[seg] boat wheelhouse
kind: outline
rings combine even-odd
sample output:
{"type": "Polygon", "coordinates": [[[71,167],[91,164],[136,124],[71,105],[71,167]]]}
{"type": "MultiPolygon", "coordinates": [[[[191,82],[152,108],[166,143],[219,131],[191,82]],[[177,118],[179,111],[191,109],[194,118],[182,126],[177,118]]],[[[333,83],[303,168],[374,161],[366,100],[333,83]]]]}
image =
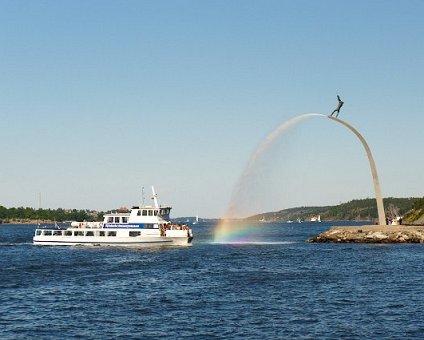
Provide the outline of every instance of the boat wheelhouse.
{"type": "Polygon", "coordinates": [[[154,206],[135,206],[128,212],[118,212],[105,214],[103,222],[72,222],[70,227],[65,229],[55,228],[37,228],[33,240],[33,245],[96,245],[129,246],[170,245],[190,245],[193,238],[192,231],[188,225],[174,224],[170,222],[171,206],[160,206],[157,200],[157,196],[152,186],[154,206]]]}

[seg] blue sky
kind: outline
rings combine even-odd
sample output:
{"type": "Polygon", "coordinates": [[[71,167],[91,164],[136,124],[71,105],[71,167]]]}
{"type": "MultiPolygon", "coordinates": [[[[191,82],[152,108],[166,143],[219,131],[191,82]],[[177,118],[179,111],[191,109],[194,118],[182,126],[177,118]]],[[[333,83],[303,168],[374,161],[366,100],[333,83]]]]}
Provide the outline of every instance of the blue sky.
{"type": "MultiPolygon", "coordinates": [[[[252,152],[266,135],[289,119],[307,112],[330,113],[336,105],[336,93],[346,102],[339,118],[346,119],[366,137],[376,159],[384,196],[424,196],[423,186],[424,66],[424,1],[39,1],[8,1],[0,0],[0,141],[2,146],[0,173],[0,205],[38,207],[38,193],[42,192],[42,207],[47,208],[86,208],[104,210],[139,203],[143,186],[155,185],[162,202],[174,205],[173,216],[194,215],[219,218],[225,211],[235,186],[252,152]]],[[[311,119],[297,126],[271,148],[253,186],[244,188],[252,211],[280,209],[301,205],[335,204],[355,198],[373,197],[373,188],[367,161],[361,145],[349,131],[325,119],[311,119]]]]}

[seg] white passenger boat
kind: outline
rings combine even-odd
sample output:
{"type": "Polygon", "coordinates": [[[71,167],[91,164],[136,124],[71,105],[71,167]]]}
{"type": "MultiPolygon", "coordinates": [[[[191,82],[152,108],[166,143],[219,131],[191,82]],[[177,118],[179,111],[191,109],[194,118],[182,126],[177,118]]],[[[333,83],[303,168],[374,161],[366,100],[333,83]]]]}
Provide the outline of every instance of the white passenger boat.
{"type": "Polygon", "coordinates": [[[160,206],[153,187],[152,187],[154,206],[135,206],[127,213],[112,213],[104,215],[104,222],[73,222],[70,227],[65,229],[55,228],[37,228],[33,239],[33,245],[98,245],[121,246],[131,246],[136,247],[158,245],[190,245],[193,238],[192,230],[186,225],[176,224],[170,223],[171,206],[160,206]]]}

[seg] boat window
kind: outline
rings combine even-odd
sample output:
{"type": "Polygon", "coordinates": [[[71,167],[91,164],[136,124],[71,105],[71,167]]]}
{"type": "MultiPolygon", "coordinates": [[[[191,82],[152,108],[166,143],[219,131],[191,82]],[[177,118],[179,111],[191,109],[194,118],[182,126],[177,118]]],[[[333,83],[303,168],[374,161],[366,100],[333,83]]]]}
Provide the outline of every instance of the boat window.
{"type": "Polygon", "coordinates": [[[144,227],[144,229],[153,229],[153,224],[145,224],[144,227]]]}
{"type": "Polygon", "coordinates": [[[128,218],[126,217],[122,217],[122,223],[127,223],[128,222],[128,218]]]}
{"type": "Polygon", "coordinates": [[[86,236],[94,236],[94,232],[92,231],[87,231],[86,234],[86,236]]]}
{"type": "Polygon", "coordinates": [[[148,212],[149,216],[153,216],[153,210],[148,210],[148,212]]]}
{"type": "Polygon", "coordinates": [[[105,231],[99,231],[99,236],[105,236],[105,231]]]}
{"type": "Polygon", "coordinates": [[[38,236],[42,234],[42,231],[40,230],[36,230],[36,235],[38,235],[38,236]]]}
{"type": "Polygon", "coordinates": [[[141,232],[139,231],[130,231],[129,234],[130,237],[134,237],[142,235],[141,234],[141,232]]]}
{"type": "Polygon", "coordinates": [[[147,210],[143,210],[142,212],[142,216],[147,216],[147,210]]]}
{"type": "Polygon", "coordinates": [[[109,231],[107,235],[108,236],[116,236],[116,231],[109,231]]]}
{"type": "Polygon", "coordinates": [[[115,217],[115,221],[113,222],[118,223],[119,223],[119,217],[115,217]]]}
{"type": "Polygon", "coordinates": [[[62,236],[62,231],[60,230],[55,230],[54,232],[53,230],[53,235],[56,236],[62,236]]]}
{"type": "Polygon", "coordinates": [[[141,216],[141,210],[138,210],[137,212],[137,216],[141,216]]]}
{"type": "Polygon", "coordinates": [[[52,235],[52,231],[50,230],[45,230],[44,233],[45,236],[51,236],[52,235]]]}
{"type": "Polygon", "coordinates": [[[74,231],[74,236],[83,236],[84,235],[83,231],[74,231]]]}
{"type": "Polygon", "coordinates": [[[157,216],[158,214],[158,210],[154,210],[154,216],[157,216]]]}
{"type": "Polygon", "coordinates": [[[64,234],[66,236],[72,236],[72,231],[66,230],[64,234]]]}
{"type": "Polygon", "coordinates": [[[113,217],[108,217],[107,222],[108,223],[113,223],[113,217]]]}

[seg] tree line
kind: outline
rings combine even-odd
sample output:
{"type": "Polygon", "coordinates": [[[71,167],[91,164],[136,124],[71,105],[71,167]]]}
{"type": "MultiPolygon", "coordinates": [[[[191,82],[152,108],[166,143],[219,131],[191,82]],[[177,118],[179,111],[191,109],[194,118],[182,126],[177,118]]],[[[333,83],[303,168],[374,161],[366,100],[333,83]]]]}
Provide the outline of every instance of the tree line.
{"type": "MultiPolygon", "coordinates": [[[[378,218],[376,199],[366,198],[368,199],[357,199],[333,207],[322,213],[322,217],[335,220],[370,220],[378,218]]],[[[386,216],[388,213],[387,208],[393,205],[401,216],[402,216],[409,212],[413,208],[415,203],[420,199],[418,198],[397,198],[389,197],[383,199],[386,212],[386,216]]]]}
{"type": "MultiPolygon", "coordinates": [[[[312,207],[301,207],[286,209],[276,212],[271,212],[255,215],[249,218],[251,220],[259,220],[264,219],[270,221],[280,221],[295,220],[299,219],[304,220],[308,220],[313,216],[320,215],[321,219],[329,221],[354,220],[375,220],[378,216],[376,200],[368,198],[366,199],[357,199],[334,206],[312,207]]],[[[405,221],[413,222],[418,217],[422,215],[424,211],[424,198],[418,198],[414,197],[406,198],[397,198],[389,197],[383,199],[386,211],[386,215],[390,214],[389,208],[393,207],[398,214],[405,217],[405,221]]]]}
{"type": "Polygon", "coordinates": [[[22,220],[27,221],[34,221],[38,220],[45,221],[54,221],[58,222],[69,221],[97,221],[103,219],[103,212],[99,212],[87,210],[67,209],[69,210],[61,209],[36,209],[27,207],[9,208],[0,205],[0,221],[6,223],[12,221],[22,220]]]}
{"type": "Polygon", "coordinates": [[[413,209],[405,216],[409,221],[413,222],[422,218],[424,214],[424,197],[423,197],[414,202],[413,209]]]}

